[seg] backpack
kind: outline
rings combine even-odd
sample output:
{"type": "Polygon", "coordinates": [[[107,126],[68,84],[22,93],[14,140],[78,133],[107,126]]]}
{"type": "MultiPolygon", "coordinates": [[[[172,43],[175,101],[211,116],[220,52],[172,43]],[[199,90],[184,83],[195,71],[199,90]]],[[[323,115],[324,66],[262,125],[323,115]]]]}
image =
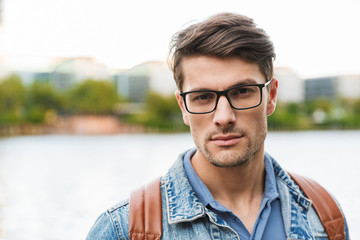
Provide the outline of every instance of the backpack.
{"type": "MultiPolygon", "coordinates": [[[[129,236],[131,240],[160,240],[162,231],[162,214],[161,199],[160,178],[159,178],[149,184],[131,193],[130,200],[129,227],[129,236]]],[[[327,233],[329,240],[345,240],[345,227],[344,218],[337,204],[331,196],[320,184],[309,178],[293,173],[289,174],[291,177],[297,184],[308,198],[312,200],[313,206],[327,233]]]]}

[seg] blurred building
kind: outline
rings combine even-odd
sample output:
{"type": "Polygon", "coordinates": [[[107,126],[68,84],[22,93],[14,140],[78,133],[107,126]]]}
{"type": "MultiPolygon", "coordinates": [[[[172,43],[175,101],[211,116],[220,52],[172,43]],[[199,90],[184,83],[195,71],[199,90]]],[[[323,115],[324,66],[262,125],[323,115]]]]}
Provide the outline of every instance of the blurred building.
{"type": "Polygon", "coordinates": [[[344,75],[342,76],[321,77],[317,78],[305,79],[305,100],[312,100],[322,98],[333,100],[341,98],[352,99],[360,99],[360,75],[344,75]]]}
{"type": "Polygon", "coordinates": [[[283,67],[276,67],[274,71],[274,73],[275,77],[279,80],[278,101],[287,103],[290,102],[300,102],[304,100],[304,82],[292,69],[283,67]]]}
{"type": "Polygon", "coordinates": [[[143,102],[145,99],[148,91],[154,91],[166,95],[173,94],[176,88],[176,86],[172,76],[172,73],[169,69],[165,62],[158,61],[153,61],[137,65],[127,70],[122,71],[115,75],[115,80],[117,84],[118,89],[118,93],[122,96],[126,97],[131,102],[143,102]]]}
{"type": "Polygon", "coordinates": [[[337,89],[338,84],[337,77],[319,77],[317,78],[306,79],[305,82],[305,98],[307,101],[316,99],[321,98],[332,99],[336,99],[337,97],[337,89]]]}
{"type": "Polygon", "coordinates": [[[106,65],[98,62],[93,58],[86,57],[78,57],[64,60],[58,63],[54,68],[50,75],[50,81],[53,86],[58,90],[65,90],[69,88],[75,84],[83,81],[87,79],[105,80],[110,79],[110,75],[108,69],[106,65]]]}
{"type": "Polygon", "coordinates": [[[34,74],[33,81],[40,83],[49,83],[50,81],[51,73],[47,72],[38,72],[34,74]]]}
{"type": "Polygon", "coordinates": [[[150,77],[145,75],[130,75],[125,73],[121,73],[116,76],[117,89],[120,96],[124,97],[131,102],[140,103],[140,102],[144,102],[148,91],[149,91],[150,87],[150,77]]]}
{"type": "Polygon", "coordinates": [[[55,58],[43,56],[37,56],[18,54],[14,54],[6,52],[6,45],[5,48],[2,44],[1,31],[0,32],[0,78],[3,78],[12,74],[18,75],[22,80],[24,84],[31,84],[39,73],[48,73],[52,71],[54,65],[57,62],[55,58]]]}
{"type": "Polygon", "coordinates": [[[339,94],[341,98],[352,99],[360,99],[360,74],[356,75],[347,75],[339,76],[338,79],[338,88],[339,94]]]}

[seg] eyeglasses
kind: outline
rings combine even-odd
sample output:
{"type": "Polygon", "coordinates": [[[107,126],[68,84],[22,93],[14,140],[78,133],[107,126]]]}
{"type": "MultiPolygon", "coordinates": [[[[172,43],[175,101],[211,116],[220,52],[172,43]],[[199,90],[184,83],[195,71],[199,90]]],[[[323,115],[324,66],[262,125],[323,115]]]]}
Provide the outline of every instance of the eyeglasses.
{"type": "Polygon", "coordinates": [[[263,84],[255,84],[241,85],[233,87],[223,91],[207,90],[201,90],[185,92],[180,93],[184,100],[185,107],[188,112],[194,114],[204,114],[213,112],[216,109],[220,96],[225,96],[227,99],[231,107],[237,110],[242,110],[254,108],[260,105],[262,101],[262,89],[270,84],[273,81],[271,80],[263,84]]]}

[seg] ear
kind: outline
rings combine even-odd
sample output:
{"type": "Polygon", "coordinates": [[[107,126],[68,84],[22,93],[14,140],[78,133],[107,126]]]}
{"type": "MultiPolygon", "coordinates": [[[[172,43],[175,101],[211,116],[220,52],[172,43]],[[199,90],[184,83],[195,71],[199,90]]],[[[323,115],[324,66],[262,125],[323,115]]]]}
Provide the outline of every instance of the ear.
{"type": "Polygon", "coordinates": [[[269,93],[267,105],[267,116],[269,116],[275,111],[277,100],[278,84],[278,80],[275,78],[273,78],[273,79],[269,86],[269,93]]]}
{"type": "Polygon", "coordinates": [[[182,115],[184,123],[189,126],[188,114],[185,108],[184,104],[183,99],[180,95],[180,94],[179,90],[176,90],[175,93],[176,98],[179,106],[182,112],[182,115]]]}

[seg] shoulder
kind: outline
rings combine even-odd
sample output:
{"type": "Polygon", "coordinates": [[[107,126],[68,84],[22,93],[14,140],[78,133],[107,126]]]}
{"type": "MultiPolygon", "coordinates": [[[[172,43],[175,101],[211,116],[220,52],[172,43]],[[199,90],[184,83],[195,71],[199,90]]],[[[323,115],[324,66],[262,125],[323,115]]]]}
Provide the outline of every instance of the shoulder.
{"type": "Polygon", "coordinates": [[[310,225],[308,229],[311,229],[315,236],[322,237],[326,237],[327,235],[324,226],[328,224],[322,221],[320,217],[321,215],[323,219],[339,219],[343,218],[343,221],[338,221],[339,226],[344,225],[344,229],[347,240],[348,238],[348,229],[345,216],[342,211],[339,203],[333,195],[328,192],[325,188],[315,181],[313,179],[292,173],[290,174],[280,167],[280,166],[272,157],[268,155],[273,164],[274,170],[276,176],[277,184],[280,200],[282,204],[282,210],[285,215],[283,216],[285,225],[289,228],[300,225],[301,221],[296,221],[296,225],[292,219],[297,216],[300,219],[304,219],[303,226],[310,225]]]}
{"type": "Polygon", "coordinates": [[[106,212],[112,217],[115,218],[119,218],[122,220],[127,220],[128,223],[129,209],[129,199],[127,199],[123,201],[109,208],[108,208],[106,212]]]}
{"type": "Polygon", "coordinates": [[[95,222],[87,236],[86,240],[105,239],[109,239],[123,240],[128,239],[129,219],[129,200],[125,200],[111,207],[101,214],[95,222]]]}

